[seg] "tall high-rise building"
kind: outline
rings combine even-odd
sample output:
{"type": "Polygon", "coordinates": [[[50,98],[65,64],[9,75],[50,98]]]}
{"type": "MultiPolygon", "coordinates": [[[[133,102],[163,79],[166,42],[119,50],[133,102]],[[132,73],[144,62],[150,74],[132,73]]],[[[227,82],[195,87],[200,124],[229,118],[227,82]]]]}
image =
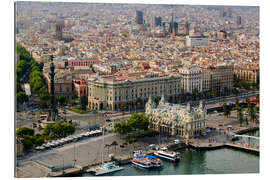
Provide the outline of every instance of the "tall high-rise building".
{"type": "Polygon", "coordinates": [[[159,17],[155,17],[154,20],[154,25],[155,27],[163,25],[162,24],[162,19],[159,15],[159,17]]]}
{"type": "Polygon", "coordinates": [[[139,24],[143,24],[143,12],[141,11],[136,11],[136,23],[139,24]]]}
{"type": "Polygon", "coordinates": [[[242,24],[242,20],[241,16],[237,16],[236,23],[237,25],[241,25],[242,24]]]}
{"type": "Polygon", "coordinates": [[[223,18],[227,16],[227,10],[226,12],[224,8],[221,8],[220,11],[220,17],[222,17],[223,18]]]}
{"type": "Polygon", "coordinates": [[[175,37],[178,33],[178,23],[174,21],[173,24],[173,32],[172,32],[175,37]]]}
{"type": "Polygon", "coordinates": [[[189,35],[189,29],[190,23],[189,25],[188,21],[186,21],[184,27],[184,33],[185,35],[189,35]]]}
{"type": "Polygon", "coordinates": [[[171,21],[169,25],[169,33],[174,34],[172,35],[177,35],[178,31],[178,23],[174,21],[174,17],[172,12],[172,16],[171,21]]]}
{"type": "Polygon", "coordinates": [[[62,33],[63,25],[58,23],[57,25],[56,23],[56,38],[59,40],[63,39],[62,38],[62,33]]]}
{"type": "Polygon", "coordinates": [[[228,10],[228,17],[231,18],[232,18],[232,9],[230,7],[228,10]]]}

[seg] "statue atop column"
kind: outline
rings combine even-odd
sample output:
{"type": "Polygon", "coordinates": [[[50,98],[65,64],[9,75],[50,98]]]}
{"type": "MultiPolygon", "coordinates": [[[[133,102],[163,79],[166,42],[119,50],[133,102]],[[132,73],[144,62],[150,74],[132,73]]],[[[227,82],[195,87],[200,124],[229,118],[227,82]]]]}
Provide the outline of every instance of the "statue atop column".
{"type": "Polygon", "coordinates": [[[49,114],[49,120],[55,121],[57,117],[57,111],[55,103],[55,98],[54,89],[55,91],[54,84],[54,80],[55,72],[54,74],[55,67],[53,61],[53,55],[51,55],[50,58],[51,63],[50,66],[50,93],[51,102],[49,114]]]}

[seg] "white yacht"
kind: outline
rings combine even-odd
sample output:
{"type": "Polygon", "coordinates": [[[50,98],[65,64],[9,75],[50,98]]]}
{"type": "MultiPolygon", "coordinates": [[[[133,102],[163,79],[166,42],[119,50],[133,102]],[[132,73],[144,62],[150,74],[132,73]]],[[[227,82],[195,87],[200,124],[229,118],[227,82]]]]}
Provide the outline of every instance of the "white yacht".
{"type": "Polygon", "coordinates": [[[161,149],[154,152],[154,155],[163,159],[166,160],[173,162],[179,162],[180,160],[180,158],[179,153],[172,151],[170,151],[166,148],[161,148],[161,149]]]}
{"type": "Polygon", "coordinates": [[[110,173],[122,170],[123,169],[125,168],[118,166],[113,163],[115,162],[109,162],[107,163],[101,164],[101,165],[87,170],[86,172],[93,172],[96,176],[110,173]]]}

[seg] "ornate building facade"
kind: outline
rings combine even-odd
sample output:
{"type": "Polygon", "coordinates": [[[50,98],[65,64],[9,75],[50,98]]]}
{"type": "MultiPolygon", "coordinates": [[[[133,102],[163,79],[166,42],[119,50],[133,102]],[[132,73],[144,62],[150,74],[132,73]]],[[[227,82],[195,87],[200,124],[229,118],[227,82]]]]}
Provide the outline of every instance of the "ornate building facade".
{"type": "Polygon", "coordinates": [[[158,105],[153,102],[151,96],[146,104],[146,109],[145,113],[149,118],[149,128],[153,129],[160,132],[168,134],[173,136],[178,135],[187,138],[197,136],[202,134],[206,129],[206,109],[203,101],[200,101],[200,105],[196,107],[192,107],[189,102],[186,106],[176,104],[166,103],[164,96],[163,95],[158,105]]]}
{"type": "Polygon", "coordinates": [[[181,92],[181,78],[178,76],[171,76],[147,75],[142,73],[143,76],[139,76],[140,73],[134,73],[133,75],[129,74],[129,76],[93,76],[88,79],[88,98],[89,108],[93,110],[110,110],[114,111],[123,110],[129,110],[141,107],[145,107],[144,106],[150,95],[157,101],[160,99],[163,93],[169,98],[170,102],[177,102],[179,98],[178,98],[181,92]]]}

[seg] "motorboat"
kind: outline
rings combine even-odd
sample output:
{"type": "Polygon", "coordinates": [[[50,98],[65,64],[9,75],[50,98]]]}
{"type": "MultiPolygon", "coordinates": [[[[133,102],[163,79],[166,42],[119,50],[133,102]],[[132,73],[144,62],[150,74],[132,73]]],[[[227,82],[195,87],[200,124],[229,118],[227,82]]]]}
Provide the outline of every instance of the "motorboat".
{"type": "Polygon", "coordinates": [[[173,162],[179,162],[180,160],[180,158],[179,153],[172,151],[170,151],[166,148],[161,148],[161,149],[154,152],[154,156],[155,154],[156,156],[165,160],[167,160],[173,162]]]}
{"type": "Polygon", "coordinates": [[[149,169],[153,167],[153,164],[146,158],[142,156],[138,156],[134,158],[133,158],[131,162],[136,166],[144,168],[149,169]]]}
{"type": "Polygon", "coordinates": [[[152,163],[153,167],[159,168],[163,166],[163,165],[160,159],[155,156],[151,155],[145,155],[144,157],[146,158],[152,163]]]}
{"type": "Polygon", "coordinates": [[[92,173],[91,172],[95,174],[93,175],[97,175],[96,176],[110,173],[118,171],[125,169],[124,168],[117,165],[116,166],[114,162],[110,162],[102,164],[101,165],[87,170],[86,172],[92,173]]]}

